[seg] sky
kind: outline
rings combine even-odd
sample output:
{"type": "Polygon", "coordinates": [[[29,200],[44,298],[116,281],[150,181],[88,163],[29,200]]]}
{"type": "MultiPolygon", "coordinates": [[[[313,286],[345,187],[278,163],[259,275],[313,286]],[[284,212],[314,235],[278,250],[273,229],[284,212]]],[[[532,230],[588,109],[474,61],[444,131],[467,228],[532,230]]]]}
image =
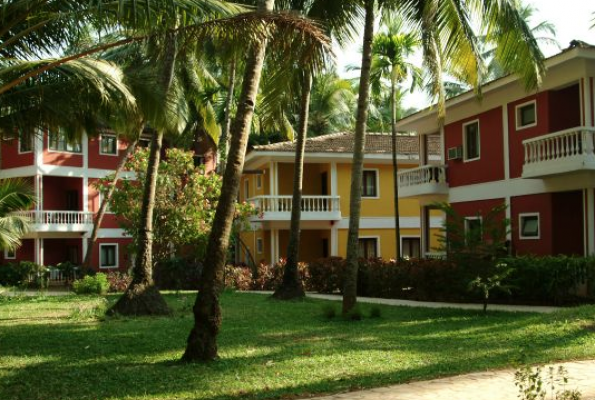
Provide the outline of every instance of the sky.
{"type": "MultiPolygon", "coordinates": [[[[593,18],[595,10],[595,2],[591,0],[526,0],[525,4],[531,4],[537,9],[529,26],[533,26],[545,20],[554,24],[556,28],[556,38],[562,48],[567,48],[571,40],[578,39],[595,45],[595,29],[589,29],[595,22],[593,18]]],[[[362,62],[359,51],[361,44],[355,43],[343,50],[336,49],[338,69],[343,76],[350,77],[356,76],[357,72],[344,72],[346,65],[358,65],[362,62]]],[[[421,93],[408,94],[404,99],[404,107],[422,108],[428,105],[427,96],[421,93]]],[[[561,50],[552,46],[542,49],[546,57],[552,56],[561,50]]]]}

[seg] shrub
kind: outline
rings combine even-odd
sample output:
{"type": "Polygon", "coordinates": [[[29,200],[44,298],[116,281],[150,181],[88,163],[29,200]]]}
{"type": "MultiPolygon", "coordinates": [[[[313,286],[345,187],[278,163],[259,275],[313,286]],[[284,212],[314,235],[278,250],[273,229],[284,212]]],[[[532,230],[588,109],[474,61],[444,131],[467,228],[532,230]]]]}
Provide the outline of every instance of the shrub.
{"type": "Polygon", "coordinates": [[[132,280],[131,276],[125,273],[116,272],[110,271],[107,275],[107,279],[109,286],[109,292],[124,292],[127,288],[132,280]]]}
{"type": "Polygon", "coordinates": [[[106,294],[109,288],[109,283],[106,274],[102,273],[98,273],[94,276],[88,275],[81,279],[75,280],[73,283],[73,289],[76,294],[106,294]]]}
{"type": "Polygon", "coordinates": [[[156,286],[163,290],[197,290],[198,284],[202,270],[202,265],[184,258],[170,258],[172,259],[160,260],[154,267],[153,275],[156,286]]]}
{"type": "Polygon", "coordinates": [[[65,261],[56,265],[55,268],[59,270],[61,274],[63,280],[69,282],[77,279],[77,275],[79,274],[80,268],[79,266],[69,261],[65,261]]]}
{"type": "Polygon", "coordinates": [[[224,277],[225,287],[228,288],[238,290],[248,290],[252,289],[252,271],[249,267],[245,266],[240,266],[226,265],[224,273],[224,277]]]}
{"type": "Polygon", "coordinates": [[[345,264],[343,259],[339,257],[330,257],[328,258],[323,258],[309,264],[309,288],[320,293],[331,293],[341,291],[343,287],[345,264]]]}
{"type": "Polygon", "coordinates": [[[0,267],[0,285],[7,286],[17,286],[39,288],[47,288],[49,280],[49,270],[47,267],[28,261],[21,261],[19,262],[6,264],[0,267]]]}

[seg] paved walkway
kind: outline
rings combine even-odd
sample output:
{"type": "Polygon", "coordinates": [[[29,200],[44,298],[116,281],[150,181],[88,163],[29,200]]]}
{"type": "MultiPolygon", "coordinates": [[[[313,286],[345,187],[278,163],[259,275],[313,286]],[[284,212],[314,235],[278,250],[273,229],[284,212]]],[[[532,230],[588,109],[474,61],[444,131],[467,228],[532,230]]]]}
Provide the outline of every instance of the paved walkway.
{"type": "MultiPolygon", "coordinates": [[[[416,307],[437,308],[452,308],[476,310],[482,310],[484,305],[478,304],[456,303],[430,302],[391,299],[373,298],[363,297],[357,297],[358,302],[365,303],[384,304],[388,305],[416,307]]],[[[487,310],[492,310],[514,312],[525,312],[548,313],[553,312],[560,309],[556,307],[542,306],[512,305],[507,305],[489,304],[487,310]]],[[[335,295],[311,293],[307,293],[307,297],[312,298],[337,301],[342,301],[342,295],[335,295]]],[[[268,295],[272,294],[272,291],[248,291],[247,293],[267,294],[268,295]]]]}
{"type": "MultiPolygon", "coordinates": [[[[446,378],[391,386],[362,391],[345,393],[316,398],[313,400],[518,400],[519,391],[514,382],[514,370],[502,370],[498,371],[474,373],[446,378]]],[[[582,395],[582,400],[595,400],[595,360],[572,362],[557,364],[552,364],[557,368],[561,364],[568,372],[569,382],[565,388],[569,390],[579,390],[582,395]]],[[[542,376],[545,377],[547,371],[542,371],[542,376]]],[[[551,398],[548,393],[547,399],[551,398]]]]}

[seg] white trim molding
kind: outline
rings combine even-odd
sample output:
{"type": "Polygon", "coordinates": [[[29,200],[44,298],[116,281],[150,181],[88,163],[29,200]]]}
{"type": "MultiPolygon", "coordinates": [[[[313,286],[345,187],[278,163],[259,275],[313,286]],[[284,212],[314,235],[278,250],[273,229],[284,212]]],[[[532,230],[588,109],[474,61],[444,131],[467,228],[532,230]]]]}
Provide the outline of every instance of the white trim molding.
{"type": "Polygon", "coordinates": [[[481,148],[480,119],[473,119],[475,120],[468,121],[462,124],[463,154],[463,162],[470,162],[480,160],[481,156],[481,148]],[[477,126],[477,152],[478,156],[474,158],[468,158],[467,139],[467,127],[474,124],[478,125],[477,126]]]}
{"type": "Polygon", "coordinates": [[[362,171],[362,194],[361,198],[362,200],[371,199],[379,199],[380,197],[380,179],[379,177],[380,173],[380,169],[378,168],[368,168],[364,167],[362,171]],[[374,196],[365,196],[364,194],[363,181],[363,177],[365,172],[374,172],[375,174],[376,195],[374,196]]]}
{"type": "Polygon", "coordinates": [[[534,99],[529,101],[519,104],[515,106],[515,125],[516,131],[518,131],[537,126],[538,120],[537,107],[537,103],[536,99],[534,99]],[[524,125],[521,124],[522,120],[522,116],[521,113],[522,109],[532,105],[533,106],[534,118],[534,122],[524,125]]]}
{"type": "Polygon", "coordinates": [[[99,246],[99,269],[117,269],[119,266],[119,247],[118,243],[100,243],[99,246]],[[113,265],[108,265],[104,266],[103,267],[101,258],[102,252],[102,248],[104,247],[115,247],[115,264],[113,265]]]}
{"type": "Polygon", "coordinates": [[[518,235],[520,240],[539,240],[541,237],[541,227],[540,212],[527,212],[525,213],[519,213],[518,218],[518,235]],[[528,217],[537,217],[537,235],[533,236],[529,235],[529,236],[523,234],[523,220],[528,217]]]}

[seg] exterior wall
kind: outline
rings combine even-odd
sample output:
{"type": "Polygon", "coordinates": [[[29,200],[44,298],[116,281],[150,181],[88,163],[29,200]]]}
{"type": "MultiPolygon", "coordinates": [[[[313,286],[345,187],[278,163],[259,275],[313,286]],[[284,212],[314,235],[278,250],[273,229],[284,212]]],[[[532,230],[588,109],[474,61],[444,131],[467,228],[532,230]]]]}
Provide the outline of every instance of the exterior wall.
{"type": "Polygon", "coordinates": [[[91,265],[96,271],[108,273],[110,271],[115,271],[126,272],[130,267],[131,259],[128,254],[127,248],[133,240],[129,238],[102,238],[97,240],[92,256],[92,260],[91,265]],[[100,244],[118,244],[118,268],[113,268],[107,269],[99,268],[99,260],[100,244]]]}
{"type": "Polygon", "coordinates": [[[43,210],[67,210],[66,197],[66,191],[77,191],[78,195],[78,210],[82,210],[83,198],[83,193],[82,178],[71,178],[48,176],[43,176],[43,210]]]}
{"type": "Polygon", "coordinates": [[[556,91],[550,91],[550,101],[549,114],[550,132],[554,132],[576,127],[582,125],[581,116],[581,108],[579,83],[556,91]]]}
{"type": "MultiPolygon", "coordinates": [[[[505,199],[491,199],[487,200],[465,202],[453,203],[451,205],[455,212],[459,215],[463,217],[475,217],[479,216],[485,218],[490,211],[496,207],[500,206],[504,203],[505,199]]],[[[503,220],[505,217],[505,211],[499,216],[503,220]]]]}
{"type": "Polygon", "coordinates": [[[78,238],[71,238],[69,239],[43,239],[43,264],[47,266],[54,266],[65,261],[70,261],[76,264],[82,263],[83,256],[82,251],[82,239],[78,238]],[[72,256],[75,258],[71,259],[71,252],[73,252],[72,256]]]}
{"type": "Polygon", "coordinates": [[[1,169],[5,169],[14,168],[33,165],[34,161],[34,155],[33,151],[21,154],[19,152],[19,141],[17,138],[7,141],[2,141],[0,144],[1,158],[0,156],[1,164],[1,169]]]}
{"type": "MultiPolygon", "coordinates": [[[[302,234],[300,240],[299,261],[311,262],[323,257],[323,241],[325,238],[328,242],[328,247],[329,255],[330,257],[330,246],[331,234],[330,230],[301,230],[302,234]]],[[[287,247],[288,247],[290,231],[288,230],[279,230],[279,253],[281,258],[287,258],[287,247]]]]}
{"type": "Polygon", "coordinates": [[[118,138],[117,146],[118,150],[117,155],[108,155],[100,154],[100,138],[99,137],[90,138],[88,142],[88,167],[90,168],[115,170],[121,158],[125,153],[127,146],[127,142],[118,138]]]}
{"type": "Polygon", "coordinates": [[[43,138],[43,160],[44,164],[58,165],[63,166],[79,167],[83,167],[83,157],[82,153],[77,153],[65,152],[49,150],[49,137],[46,131],[43,138]]]}
{"type": "Polygon", "coordinates": [[[21,247],[16,250],[16,259],[5,259],[5,252],[1,250],[0,254],[1,264],[22,261],[29,261],[33,262],[35,260],[34,251],[34,239],[23,239],[21,247]]]}
{"type": "MultiPolygon", "coordinates": [[[[100,207],[100,200],[99,191],[95,185],[98,180],[96,179],[89,179],[88,196],[88,210],[91,212],[98,212],[100,207]]],[[[120,227],[117,220],[116,216],[112,213],[108,213],[105,214],[101,224],[101,228],[110,228],[114,229],[120,227]]]]}
{"type": "Polygon", "coordinates": [[[498,107],[489,110],[446,125],[444,129],[445,152],[452,147],[463,146],[463,124],[479,119],[480,158],[472,161],[456,160],[447,160],[449,187],[455,187],[504,179],[503,140],[503,134],[502,109],[498,107]]]}
{"type": "Polygon", "coordinates": [[[543,193],[545,194],[532,195],[515,197],[511,198],[511,223],[513,254],[523,255],[521,254],[547,255],[553,253],[553,241],[552,204],[552,193],[543,193]],[[540,223],[540,239],[520,239],[519,218],[519,214],[524,213],[531,213],[539,213],[540,223]]]}

